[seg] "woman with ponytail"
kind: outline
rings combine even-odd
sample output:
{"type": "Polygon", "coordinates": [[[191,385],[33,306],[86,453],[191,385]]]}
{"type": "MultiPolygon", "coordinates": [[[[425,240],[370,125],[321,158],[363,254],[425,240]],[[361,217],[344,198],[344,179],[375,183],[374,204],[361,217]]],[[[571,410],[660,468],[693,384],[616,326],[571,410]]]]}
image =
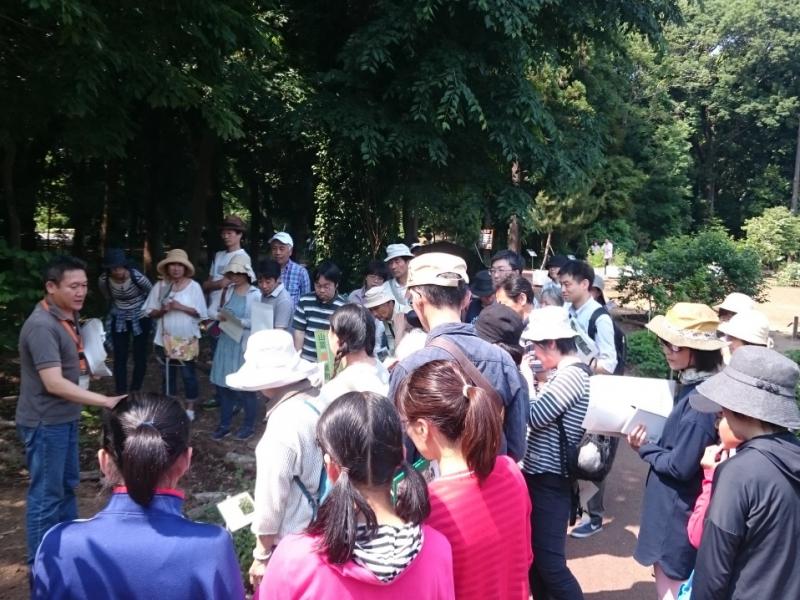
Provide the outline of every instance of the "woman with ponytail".
{"type": "Polygon", "coordinates": [[[189,419],[178,401],[164,396],[136,392],[103,414],[103,446],[98,453],[99,464],[106,481],[115,486],[108,506],[92,519],[60,523],[48,531],[39,548],[33,570],[33,598],[64,599],[73,598],[180,599],[185,598],[244,599],[240,570],[230,535],[218,526],[192,522],[182,515],[183,493],[175,488],[189,467],[193,450],[189,446],[189,419]]]}
{"type": "Polygon", "coordinates": [[[317,517],[304,534],[285,536],[273,553],[259,590],[259,600],[285,598],[355,598],[366,599],[413,598],[417,600],[454,599],[451,551],[449,543],[440,533],[423,523],[430,510],[425,480],[404,461],[402,427],[396,410],[386,398],[373,393],[349,392],[335,400],[320,417],[317,427],[317,439],[323,451],[326,472],[332,488],[321,506],[317,517]],[[402,472],[405,476],[393,501],[393,480],[402,472]]]}
{"type": "Polygon", "coordinates": [[[389,373],[382,363],[374,357],[375,337],[375,319],[366,308],[357,304],[347,304],[338,308],[331,316],[328,337],[329,347],[334,356],[334,377],[322,386],[320,393],[322,399],[329,402],[348,392],[371,392],[384,396],[388,393],[389,373]]]}
{"type": "Polygon", "coordinates": [[[453,550],[455,594],[458,599],[502,599],[527,600],[529,596],[528,571],[532,561],[530,526],[531,503],[523,476],[513,460],[505,455],[498,456],[502,426],[501,410],[484,390],[470,384],[458,364],[437,359],[421,366],[402,382],[396,397],[399,411],[407,424],[406,432],[420,453],[427,459],[438,462],[440,477],[429,484],[431,514],[426,523],[447,536],[453,550]]]}

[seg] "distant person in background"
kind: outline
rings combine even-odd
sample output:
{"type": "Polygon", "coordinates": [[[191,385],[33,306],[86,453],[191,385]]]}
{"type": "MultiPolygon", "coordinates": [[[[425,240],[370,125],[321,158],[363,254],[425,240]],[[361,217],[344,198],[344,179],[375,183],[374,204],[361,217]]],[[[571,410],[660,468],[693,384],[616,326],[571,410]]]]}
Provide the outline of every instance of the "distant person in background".
{"type": "Polygon", "coordinates": [[[483,309],[491,305],[495,302],[495,287],[493,283],[493,278],[489,271],[483,270],[476,273],[470,285],[470,291],[473,296],[466,310],[463,320],[463,322],[474,324],[483,309]]]}
{"type": "Polygon", "coordinates": [[[226,216],[220,226],[220,236],[225,248],[216,253],[209,269],[209,275],[202,287],[203,291],[209,294],[209,307],[213,302],[219,303],[219,298],[224,288],[232,283],[225,279],[225,268],[232,257],[236,255],[243,255],[248,256],[246,251],[242,247],[243,234],[246,230],[246,225],[242,219],[234,215],[226,216]]]}
{"type": "Polygon", "coordinates": [[[609,309],[604,293],[605,282],[602,276],[596,273],[590,288],[590,292],[595,301],[602,307],[609,309]]]}
{"type": "Polygon", "coordinates": [[[723,340],[728,342],[731,354],[740,348],[749,345],[771,348],[774,344],[770,334],[770,326],[768,318],[763,313],[752,309],[736,313],[729,321],[719,323],[718,332],[724,335],[723,340]]]}
{"type": "Polygon", "coordinates": [[[497,289],[496,294],[497,302],[511,308],[520,318],[523,322],[527,322],[534,307],[534,293],[530,281],[522,275],[512,274],[504,280],[501,286],[497,289]]]}
{"type": "Polygon", "coordinates": [[[560,295],[561,291],[561,283],[559,277],[560,270],[569,260],[565,255],[554,255],[549,258],[546,264],[546,268],[548,271],[549,280],[543,287],[543,292],[549,289],[557,290],[560,295]]]}
{"type": "Polygon", "coordinates": [[[365,273],[362,287],[351,292],[347,297],[349,302],[363,305],[366,292],[372,288],[382,286],[389,278],[388,268],[384,262],[380,260],[374,259],[368,263],[365,273]]]}
{"type": "Polygon", "coordinates": [[[265,259],[259,262],[257,272],[257,283],[261,294],[261,302],[272,307],[273,321],[273,329],[290,330],[294,309],[292,298],[281,281],[281,271],[280,266],[275,260],[265,259]]]}
{"type": "Polygon", "coordinates": [[[556,306],[560,307],[564,305],[564,299],[561,291],[559,288],[558,290],[551,286],[549,286],[542,290],[540,297],[540,304],[542,307],[549,306],[556,306]]]}
{"type": "Polygon", "coordinates": [[[734,292],[727,295],[722,303],[715,307],[721,322],[729,321],[735,314],[743,311],[755,309],[757,306],[756,302],[748,295],[738,292],[734,292]]]}
{"type": "Polygon", "coordinates": [[[387,246],[387,255],[384,260],[392,277],[389,281],[390,289],[397,303],[404,306],[408,306],[408,301],[406,297],[406,288],[408,276],[408,262],[415,257],[406,244],[391,244],[387,246]]]}
{"type": "Polygon", "coordinates": [[[51,529],[44,537],[36,558],[32,596],[37,599],[98,598],[124,598],[132,600],[199,598],[222,600],[245,598],[238,561],[230,534],[221,527],[189,520],[183,514],[184,493],[176,488],[191,464],[192,449],[189,445],[190,422],[180,404],[174,399],[152,394],[134,393],[111,411],[104,411],[102,447],[97,456],[104,478],[115,487],[107,506],[91,519],[66,522],[51,529]]]}
{"type": "Polygon", "coordinates": [[[521,276],[524,265],[522,259],[519,254],[511,250],[506,249],[498,252],[491,257],[491,267],[489,270],[491,274],[494,287],[498,288],[504,283],[506,279],[512,275],[516,275],[521,276]]]}
{"type": "Polygon", "coordinates": [[[110,248],[106,253],[103,272],[98,279],[99,290],[109,303],[110,307],[106,329],[111,336],[113,350],[115,387],[118,394],[141,389],[146,369],[148,347],[150,342],[151,320],[142,314],[142,310],[152,286],[148,278],[132,265],[122,249],[110,248]],[[130,388],[127,383],[127,371],[128,353],[132,338],[133,348],[133,370],[130,388]]]}
{"type": "Polygon", "coordinates": [[[601,251],[601,247],[597,240],[592,241],[591,250],[591,254],[596,254],[600,252],[601,251]]]}
{"type": "Polygon", "coordinates": [[[303,359],[313,362],[318,362],[317,350],[315,339],[315,332],[328,330],[330,317],[337,308],[345,304],[346,300],[338,294],[338,287],[341,277],[341,271],[331,260],[325,260],[318,265],[313,274],[314,286],[314,292],[301,297],[297,304],[293,318],[294,341],[296,349],[300,351],[303,359]]]}
{"type": "Polygon", "coordinates": [[[281,281],[291,297],[295,309],[301,296],[308,294],[311,290],[311,282],[306,268],[291,259],[294,243],[292,237],[286,232],[277,232],[270,238],[269,242],[272,258],[281,266],[281,281]]]}
{"type": "Polygon", "coordinates": [[[409,310],[395,300],[388,283],[385,283],[381,286],[370,288],[365,295],[363,305],[381,326],[376,328],[376,354],[382,360],[388,357],[395,357],[397,347],[407,331],[411,329],[406,322],[405,315],[409,310]]]}
{"type": "Polygon", "coordinates": [[[613,253],[614,249],[613,244],[608,238],[606,238],[602,247],[603,251],[604,267],[604,275],[607,274],[607,268],[611,263],[613,259],[613,253]]]}

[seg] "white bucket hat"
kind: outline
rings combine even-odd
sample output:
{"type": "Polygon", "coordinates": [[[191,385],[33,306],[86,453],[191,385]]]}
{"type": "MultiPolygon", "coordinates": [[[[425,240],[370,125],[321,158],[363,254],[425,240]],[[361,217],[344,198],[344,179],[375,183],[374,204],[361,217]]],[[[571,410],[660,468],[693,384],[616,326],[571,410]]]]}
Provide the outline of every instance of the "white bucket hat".
{"type": "Polygon", "coordinates": [[[756,308],[756,303],[752,298],[743,293],[738,292],[734,292],[727,295],[722,303],[715,307],[716,311],[725,310],[734,313],[736,313],[756,308]]]}
{"type": "Polygon", "coordinates": [[[577,334],[575,330],[571,327],[567,310],[563,307],[559,306],[546,306],[541,308],[533,310],[530,314],[529,321],[527,326],[521,335],[521,339],[536,342],[548,340],[567,339],[574,338],[577,334]]]}
{"type": "Polygon", "coordinates": [[[387,255],[383,262],[388,262],[394,258],[401,257],[414,258],[414,256],[409,248],[406,244],[398,243],[400,244],[391,244],[386,247],[387,255]]]}
{"type": "Polygon", "coordinates": [[[390,301],[395,300],[395,298],[391,291],[388,283],[385,283],[380,286],[371,287],[364,295],[363,302],[364,307],[368,309],[376,307],[390,301]]]}
{"type": "Polygon", "coordinates": [[[235,254],[229,261],[224,270],[225,273],[236,273],[245,274],[251,283],[255,282],[256,277],[251,265],[251,261],[248,255],[244,254],[235,254]]]}
{"type": "Polygon", "coordinates": [[[736,338],[748,343],[768,347],[772,347],[772,340],[770,336],[770,326],[768,318],[762,313],[756,310],[751,309],[738,312],[727,322],[720,323],[717,331],[736,338]]]}
{"type": "Polygon", "coordinates": [[[306,379],[318,371],[318,365],[301,359],[294,347],[292,335],[284,330],[273,329],[257,331],[249,337],[244,357],[246,361],[237,372],[227,375],[225,384],[230,388],[247,391],[254,391],[282,387],[306,379]]]}

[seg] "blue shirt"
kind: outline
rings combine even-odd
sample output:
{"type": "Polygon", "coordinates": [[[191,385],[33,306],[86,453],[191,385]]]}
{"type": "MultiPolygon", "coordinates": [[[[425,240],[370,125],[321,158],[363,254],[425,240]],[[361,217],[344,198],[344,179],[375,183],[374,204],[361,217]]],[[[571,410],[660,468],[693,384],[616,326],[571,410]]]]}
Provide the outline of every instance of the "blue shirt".
{"type": "Polygon", "coordinates": [[[296,307],[300,297],[309,293],[311,289],[310,277],[306,268],[290,259],[281,271],[281,281],[292,300],[293,308],[296,307]]]}
{"type": "Polygon", "coordinates": [[[34,581],[32,598],[53,600],[107,598],[119,600],[225,599],[245,599],[239,567],[230,534],[219,526],[192,522],[181,514],[183,498],[170,491],[156,494],[147,508],[138,505],[127,493],[114,493],[107,506],[93,518],[60,523],[46,533],[38,550],[32,574],[34,581]]]}
{"type": "MultiPolygon", "coordinates": [[[[504,437],[500,452],[509,455],[516,461],[521,460],[525,454],[526,444],[526,423],[529,399],[527,386],[511,357],[507,352],[481,339],[476,335],[474,326],[458,322],[439,325],[429,332],[426,342],[428,344],[437,337],[442,336],[455,343],[501,396],[505,407],[503,431],[504,437]]],[[[389,398],[393,402],[399,385],[413,371],[420,366],[434,360],[445,360],[452,361],[453,357],[443,349],[427,345],[426,347],[412,354],[395,366],[391,372],[389,398]]]]}

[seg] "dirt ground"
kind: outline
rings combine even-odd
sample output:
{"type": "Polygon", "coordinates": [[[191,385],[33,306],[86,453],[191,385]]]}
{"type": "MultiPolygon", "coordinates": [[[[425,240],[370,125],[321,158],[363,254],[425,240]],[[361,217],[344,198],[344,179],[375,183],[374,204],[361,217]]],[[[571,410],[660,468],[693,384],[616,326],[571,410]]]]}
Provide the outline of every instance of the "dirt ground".
{"type": "MultiPolygon", "coordinates": [[[[635,600],[655,597],[650,570],[638,565],[632,558],[637,533],[643,484],[646,468],[633,452],[623,446],[608,482],[606,524],[603,532],[584,540],[569,539],[567,549],[570,566],[581,584],[588,600],[635,600]]],[[[27,478],[23,454],[13,424],[18,367],[14,357],[0,358],[0,599],[20,600],[28,597],[25,560],[24,513],[27,478]]],[[[192,432],[193,466],[183,483],[187,493],[187,511],[200,510],[208,501],[197,501],[197,493],[205,492],[235,493],[252,487],[254,472],[253,464],[233,465],[225,460],[226,453],[234,452],[252,456],[253,448],[263,432],[263,424],[259,418],[256,436],[246,443],[228,439],[220,443],[211,441],[209,435],[217,425],[218,411],[213,409],[199,412],[192,432]]],[[[106,494],[97,479],[95,454],[99,444],[97,417],[83,418],[81,441],[81,470],[87,477],[78,488],[80,516],[91,516],[105,504],[106,494]]],[[[792,318],[800,312],[800,289],[772,287],[767,302],[760,307],[770,319],[777,350],[800,348],[800,340],[790,339],[792,318]]],[[[161,383],[157,364],[150,364],[145,389],[156,391],[161,383]]],[[[212,390],[207,378],[207,370],[200,369],[201,399],[209,398],[212,390]]],[[[111,380],[96,383],[96,390],[111,392],[111,380]]]]}

